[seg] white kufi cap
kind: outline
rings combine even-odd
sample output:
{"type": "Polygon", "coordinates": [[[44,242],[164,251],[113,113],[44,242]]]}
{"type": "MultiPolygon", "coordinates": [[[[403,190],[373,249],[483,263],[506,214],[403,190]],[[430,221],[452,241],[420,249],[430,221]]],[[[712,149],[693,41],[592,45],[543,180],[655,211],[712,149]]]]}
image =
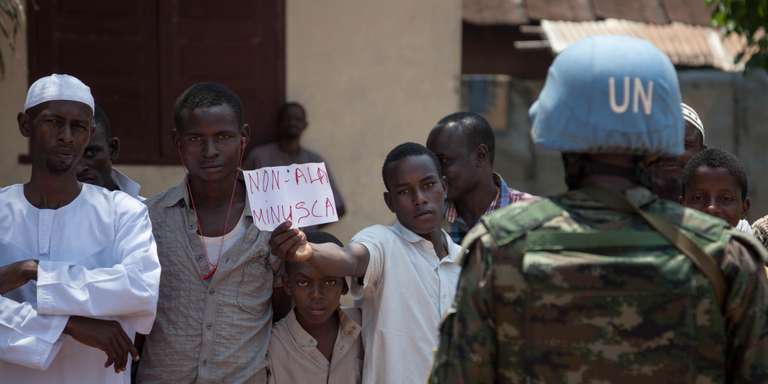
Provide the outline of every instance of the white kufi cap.
{"type": "Polygon", "coordinates": [[[702,134],[702,138],[706,138],[704,127],[702,122],[697,112],[691,107],[684,103],[681,103],[683,117],[685,121],[691,124],[699,130],[702,134]]]}
{"type": "Polygon", "coordinates": [[[89,106],[92,112],[94,111],[94,99],[91,93],[90,88],[77,78],[66,74],[53,74],[36,80],[29,88],[24,106],[24,111],[43,103],[50,101],[73,101],[80,102],[89,106]]]}

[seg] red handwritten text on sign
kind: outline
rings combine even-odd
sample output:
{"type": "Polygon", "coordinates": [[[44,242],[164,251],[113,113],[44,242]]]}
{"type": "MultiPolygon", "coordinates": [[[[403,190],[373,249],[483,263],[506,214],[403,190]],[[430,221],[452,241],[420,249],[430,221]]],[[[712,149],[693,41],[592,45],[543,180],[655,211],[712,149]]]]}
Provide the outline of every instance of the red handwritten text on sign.
{"type": "Polygon", "coordinates": [[[334,199],[327,172],[324,163],[306,163],[287,166],[267,167],[249,171],[243,171],[254,221],[258,228],[269,232],[283,222],[289,220],[296,226],[302,227],[338,221],[334,199]]]}

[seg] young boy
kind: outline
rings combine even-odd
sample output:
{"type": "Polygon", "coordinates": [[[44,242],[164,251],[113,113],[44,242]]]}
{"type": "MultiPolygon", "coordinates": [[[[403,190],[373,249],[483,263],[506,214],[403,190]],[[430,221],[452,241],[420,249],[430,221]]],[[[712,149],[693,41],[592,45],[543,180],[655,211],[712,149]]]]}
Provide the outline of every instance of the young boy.
{"type": "Polygon", "coordinates": [[[687,164],[683,171],[682,180],[683,193],[681,204],[723,219],[731,225],[743,231],[750,232],[748,223],[740,226],[740,221],[744,219],[750,206],[750,200],[748,196],[748,184],[746,174],[742,165],[736,157],[726,151],[711,148],[703,151],[694,156],[687,164]]]}
{"type": "MultiPolygon", "coordinates": [[[[360,310],[356,308],[340,310],[340,297],[349,290],[344,277],[324,275],[309,263],[288,261],[285,265],[284,288],[294,301],[294,308],[288,315],[274,326],[268,352],[269,382],[273,384],[316,383],[352,384],[361,382],[363,349],[360,335],[361,329],[360,325],[361,317],[360,310]]],[[[324,232],[307,232],[307,240],[315,244],[330,243],[343,247],[341,242],[333,236],[324,232]]]]}
{"type": "Polygon", "coordinates": [[[284,223],[273,232],[270,242],[273,254],[291,261],[306,261],[324,275],[353,277],[352,291],[363,314],[362,331],[366,357],[363,372],[363,383],[392,384],[426,382],[433,359],[433,350],[437,347],[439,323],[452,303],[460,270],[456,259],[460,249],[441,228],[443,207],[446,194],[445,185],[440,176],[440,167],[435,155],[422,145],[414,143],[406,143],[398,146],[389,153],[381,170],[385,187],[384,200],[397,219],[392,225],[374,225],[359,232],[346,247],[308,242],[305,233],[298,229],[291,229],[291,222],[284,223]]]}

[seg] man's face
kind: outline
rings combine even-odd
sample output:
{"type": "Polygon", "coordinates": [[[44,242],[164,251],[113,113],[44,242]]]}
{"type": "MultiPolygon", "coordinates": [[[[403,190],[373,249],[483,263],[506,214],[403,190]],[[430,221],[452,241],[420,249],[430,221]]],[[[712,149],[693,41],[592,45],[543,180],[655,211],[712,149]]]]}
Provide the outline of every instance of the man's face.
{"type": "Polygon", "coordinates": [[[285,109],[280,117],[279,126],[280,132],[288,138],[299,138],[307,127],[306,117],[303,108],[292,104],[285,109]]]}
{"type": "Polygon", "coordinates": [[[422,236],[428,236],[441,227],[443,207],[445,196],[445,188],[433,160],[427,155],[420,155],[407,157],[388,165],[386,172],[388,190],[385,194],[385,201],[391,211],[395,213],[401,224],[410,230],[422,236]]]}
{"type": "Polygon", "coordinates": [[[319,325],[327,321],[339,307],[341,294],[346,293],[344,278],[340,277],[325,276],[308,263],[291,263],[285,284],[289,295],[291,295],[294,301],[297,318],[302,325],[319,325]]]}
{"type": "Polygon", "coordinates": [[[103,127],[96,126],[90,141],[86,147],[82,157],[78,163],[77,172],[77,177],[79,181],[100,186],[105,188],[110,189],[114,186],[111,176],[112,166],[112,162],[117,153],[117,146],[118,141],[114,138],[107,138],[103,127]]]}
{"type": "Polygon", "coordinates": [[[453,201],[468,193],[478,185],[480,172],[477,166],[478,159],[475,151],[470,150],[465,138],[457,127],[448,126],[432,130],[428,138],[427,146],[437,157],[441,163],[441,170],[446,184],[448,200],[453,201]]]}
{"type": "Polygon", "coordinates": [[[184,112],[182,131],[175,134],[175,141],[179,150],[181,158],[189,173],[190,177],[207,182],[216,182],[228,179],[238,172],[244,148],[247,143],[245,133],[246,129],[245,125],[240,127],[234,112],[230,106],[226,105],[211,106],[184,112]]]}
{"type": "Polygon", "coordinates": [[[686,121],[685,126],[685,137],[684,139],[685,151],[683,155],[679,157],[679,161],[682,165],[683,168],[691,158],[700,152],[705,149],[702,134],[697,128],[690,123],[686,121]]]}
{"type": "Polygon", "coordinates": [[[732,226],[736,226],[740,219],[744,217],[749,207],[749,199],[742,199],[742,192],[737,178],[730,174],[726,168],[713,168],[701,166],[693,174],[685,187],[682,204],[689,207],[723,219],[732,226]]]}
{"type": "Polygon", "coordinates": [[[63,174],[72,170],[79,160],[92,134],[93,111],[85,104],[73,101],[50,101],[34,107],[18,116],[20,128],[23,135],[30,138],[31,152],[34,164],[43,164],[48,171],[53,174],[63,174]]]}
{"type": "Polygon", "coordinates": [[[677,200],[682,192],[680,183],[683,169],[689,160],[695,155],[704,149],[702,133],[696,127],[686,121],[685,126],[685,151],[682,156],[672,157],[662,157],[651,166],[652,182],[656,193],[662,197],[671,200],[677,200]]]}

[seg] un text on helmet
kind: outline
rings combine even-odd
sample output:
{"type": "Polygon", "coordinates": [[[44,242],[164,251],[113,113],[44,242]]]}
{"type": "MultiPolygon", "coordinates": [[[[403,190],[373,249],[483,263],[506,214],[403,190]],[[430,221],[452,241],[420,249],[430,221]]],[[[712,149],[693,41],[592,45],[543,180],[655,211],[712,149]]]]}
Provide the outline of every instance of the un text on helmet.
{"type": "Polygon", "coordinates": [[[616,80],[612,75],[608,80],[609,86],[609,100],[611,109],[614,113],[621,114],[626,112],[629,106],[630,100],[630,86],[633,85],[632,98],[632,111],[637,114],[639,110],[639,104],[642,103],[644,114],[650,115],[652,111],[653,81],[651,80],[647,82],[647,86],[643,87],[643,82],[640,78],[634,77],[633,80],[627,76],[623,76],[623,95],[621,105],[616,102],[616,80]]]}

